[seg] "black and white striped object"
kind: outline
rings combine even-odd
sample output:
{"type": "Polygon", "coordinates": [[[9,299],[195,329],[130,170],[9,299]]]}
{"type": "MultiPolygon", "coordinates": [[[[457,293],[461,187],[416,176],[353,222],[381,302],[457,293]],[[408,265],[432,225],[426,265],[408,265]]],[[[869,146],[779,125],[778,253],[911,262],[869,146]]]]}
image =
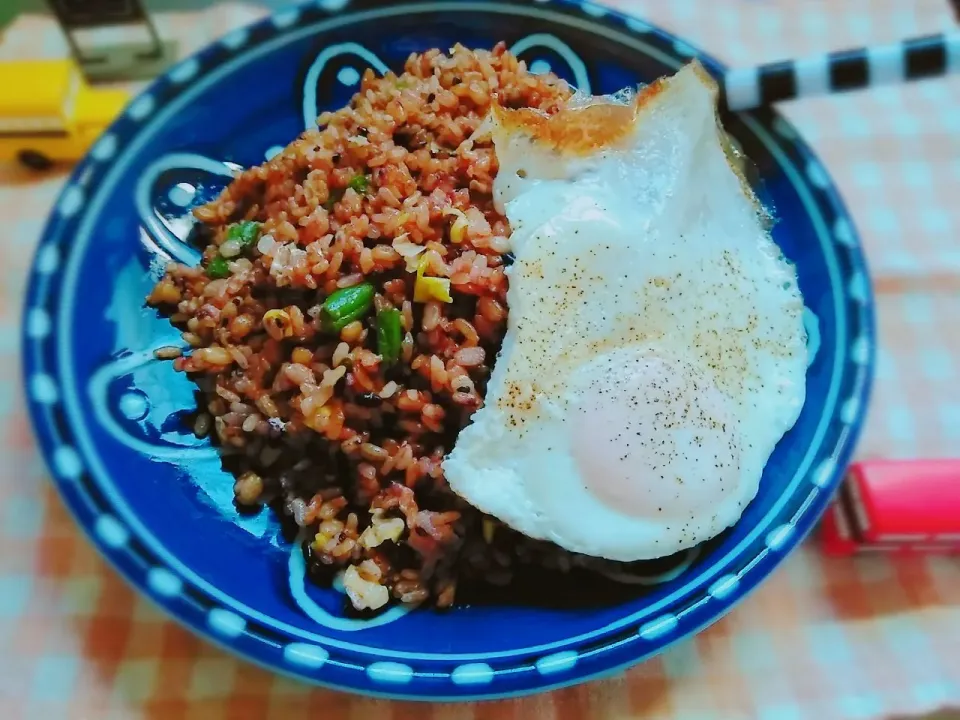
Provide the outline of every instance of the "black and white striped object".
{"type": "Polygon", "coordinates": [[[896,44],[842,51],[795,60],[780,61],[756,67],[730,70],[724,75],[723,86],[726,105],[730,110],[745,110],[778,101],[869,87],[877,85],[960,73],[960,33],[946,33],[916,38],[896,44]]]}

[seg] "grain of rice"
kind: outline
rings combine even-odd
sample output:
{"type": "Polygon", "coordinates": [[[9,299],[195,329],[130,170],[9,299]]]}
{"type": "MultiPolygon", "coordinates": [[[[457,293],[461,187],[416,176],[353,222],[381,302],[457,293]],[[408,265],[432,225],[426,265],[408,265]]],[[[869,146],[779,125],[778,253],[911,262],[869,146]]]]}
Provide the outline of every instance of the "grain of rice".
{"type": "Polygon", "coordinates": [[[203,341],[200,336],[195,333],[191,332],[181,332],[181,338],[187,343],[193,347],[199,347],[203,345],[203,341]]]}
{"type": "Polygon", "coordinates": [[[441,315],[440,304],[431,300],[424,305],[422,324],[423,330],[429,332],[435,329],[439,323],[441,315]]]}
{"type": "Polygon", "coordinates": [[[248,471],[238,477],[234,487],[235,495],[237,502],[243,505],[254,505],[259,503],[263,490],[263,484],[262,479],[256,472],[248,471]]]}
{"type": "Polygon", "coordinates": [[[174,346],[165,346],[154,350],[154,356],[158,359],[174,359],[182,356],[182,352],[181,348],[174,346]]]}
{"type": "Polygon", "coordinates": [[[194,433],[199,439],[207,436],[211,428],[212,421],[211,416],[207,413],[200,413],[197,417],[194,424],[194,433]]]}
{"type": "Polygon", "coordinates": [[[395,381],[390,381],[385,384],[379,394],[380,398],[384,399],[388,399],[392,397],[399,387],[395,381]]]}
{"type": "Polygon", "coordinates": [[[340,336],[342,341],[352,345],[359,342],[364,331],[364,328],[362,323],[357,320],[346,325],[341,331],[340,336]]]}
{"type": "Polygon", "coordinates": [[[256,399],[256,405],[265,416],[272,418],[280,416],[280,412],[272,398],[267,395],[262,395],[256,399]]]}
{"type": "Polygon", "coordinates": [[[485,359],[485,352],[482,347],[466,347],[459,350],[454,356],[454,362],[465,368],[477,367],[483,363],[485,359]]]}
{"type": "Polygon", "coordinates": [[[246,370],[249,366],[249,362],[246,356],[241,349],[232,345],[227,348],[233,360],[241,369],[246,370]]]}
{"type": "Polygon", "coordinates": [[[315,380],[312,370],[307,366],[297,363],[293,363],[285,366],[284,371],[286,378],[296,385],[302,385],[306,383],[314,384],[315,380]]]}
{"type": "Polygon", "coordinates": [[[348,356],[350,352],[350,345],[346,342],[340,342],[337,346],[333,354],[331,361],[334,367],[338,367],[348,356]]]}

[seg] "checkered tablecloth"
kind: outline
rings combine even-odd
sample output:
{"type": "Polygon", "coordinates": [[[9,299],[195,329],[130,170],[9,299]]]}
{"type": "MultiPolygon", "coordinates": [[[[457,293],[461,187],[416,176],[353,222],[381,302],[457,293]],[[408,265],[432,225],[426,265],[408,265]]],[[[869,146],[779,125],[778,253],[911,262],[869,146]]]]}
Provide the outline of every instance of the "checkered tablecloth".
{"type": "MultiPolygon", "coordinates": [[[[13,168],[0,168],[0,553],[0,719],[123,718],[390,720],[584,720],[596,718],[761,718],[765,720],[905,717],[960,703],[960,560],[941,558],[891,560],[883,557],[825,560],[810,541],[752,596],[710,629],[620,677],[528,699],[461,706],[437,706],[369,700],[313,689],[248,665],[192,636],[139,597],[106,566],[68,517],[48,480],[29,428],[18,375],[18,324],[24,281],[47,212],[64,178],[62,173],[36,178],[13,168]]],[[[785,105],[783,110],[809,140],[836,179],[861,231],[877,289],[880,348],[874,399],[859,457],[926,457],[960,455],[960,98],[960,77],[785,105]]],[[[939,31],[956,25],[947,0],[618,0],[619,7],[679,33],[730,64],[749,64],[939,31]]],[[[196,2],[197,10],[162,10],[189,4],[155,0],[158,26],[185,53],[282,3],[239,4],[196,2]]],[[[63,56],[64,42],[49,18],[24,16],[0,40],[0,57],[63,56]]]]}

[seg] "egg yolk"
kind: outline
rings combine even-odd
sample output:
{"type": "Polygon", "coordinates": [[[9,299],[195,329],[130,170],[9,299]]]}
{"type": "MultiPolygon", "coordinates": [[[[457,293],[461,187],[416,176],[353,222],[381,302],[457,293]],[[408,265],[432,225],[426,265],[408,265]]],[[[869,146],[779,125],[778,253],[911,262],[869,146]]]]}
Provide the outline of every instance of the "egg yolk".
{"type": "Polygon", "coordinates": [[[740,467],[740,433],[731,400],[717,389],[711,380],[689,363],[624,349],[584,367],[578,394],[578,406],[571,416],[571,450],[587,491],[604,504],[629,516],[674,522],[684,522],[707,515],[738,490],[740,467]]]}

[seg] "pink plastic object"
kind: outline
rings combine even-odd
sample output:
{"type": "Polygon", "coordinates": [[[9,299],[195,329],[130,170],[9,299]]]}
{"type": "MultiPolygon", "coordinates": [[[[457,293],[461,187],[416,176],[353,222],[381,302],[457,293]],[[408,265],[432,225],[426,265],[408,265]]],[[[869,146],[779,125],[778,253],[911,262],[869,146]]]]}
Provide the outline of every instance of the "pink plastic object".
{"type": "Polygon", "coordinates": [[[825,515],[821,527],[821,539],[825,553],[833,555],[848,555],[856,552],[875,551],[914,553],[923,552],[960,552],[960,460],[911,460],[907,461],[869,461],[853,464],[831,507],[825,515]]]}

